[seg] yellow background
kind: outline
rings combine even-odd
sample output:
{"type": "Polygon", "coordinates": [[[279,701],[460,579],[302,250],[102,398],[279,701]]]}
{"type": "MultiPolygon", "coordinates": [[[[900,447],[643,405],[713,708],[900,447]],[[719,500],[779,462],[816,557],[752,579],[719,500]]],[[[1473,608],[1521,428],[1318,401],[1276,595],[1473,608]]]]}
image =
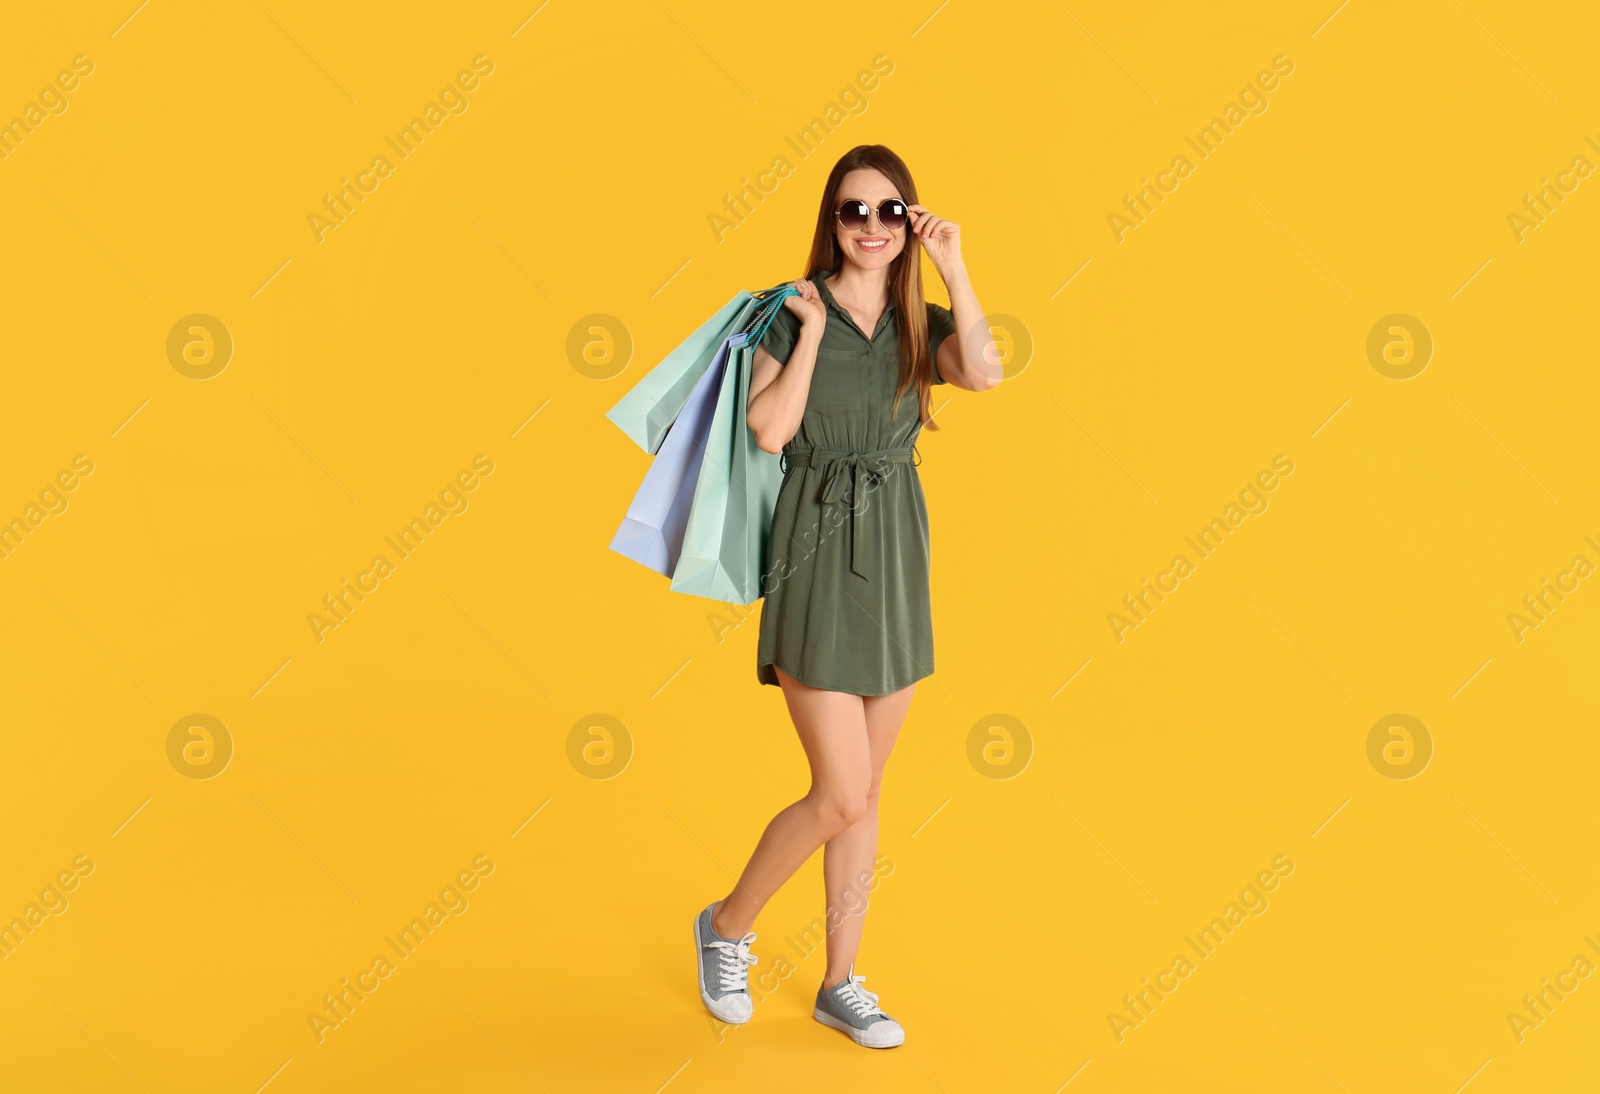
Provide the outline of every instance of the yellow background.
{"type": "Polygon", "coordinates": [[[1599,939],[1594,668],[1600,605],[1593,575],[1519,643],[1506,617],[1600,538],[1594,459],[1594,245],[1600,237],[1600,178],[1590,178],[1519,242],[1506,218],[1600,133],[1592,10],[1494,0],[1206,5],[1006,3],[387,5],[119,2],[11,9],[0,35],[0,121],[21,111],[79,53],[95,70],[0,166],[6,217],[0,515],[18,517],[79,453],[95,469],[0,567],[6,719],[0,918],[16,917],[81,854],[95,869],[0,967],[5,1091],[666,1090],[1149,1091],[1582,1091],[1596,1088],[1600,981],[1587,980],[1519,1043],[1506,1016],[1599,939]],[[1033,360],[987,397],[942,387],[921,473],[932,509],[937,673],[920,685],[884,790],[881,880],[858,968],[909,1032],[903,1050],[869,1054],[809,1018],[822,961],[793,942],[823,907],[818,857],[758,922],[758,976],[791,961],[751,1024],[720,1036],[694,993],[689,919],[728,887],[767,819],[807,782],[780,691],[755,684],[756,616],[683,595],[606,546],[649,460],[602,416],[642,374],[736,291],[799,277],[821,187],[835,157],[861,142],[887,142],[912,164],[924,205],[956,222],[981,304],[1030,332],[1033,360]],[[495,67],[454,115],[320,243],[306,219],[480,53],[495,67]],[[306,1018],[481,854],[495,867],[455,915],[319,1043],[306,1018]],[[1122,243],[1106,218],[1281,53],[1294,73],[1122,243]],[[1281,854],[1296,866],[1254,915],[1120,1043],[1106,1018],[1281,854]],[[1106,620],[1281,453],[1295,472],[1123,642],[1106,620]],[[481,453],[495,471],[321,643],[306,620],[481,453]],[[721,243],[706,219],[883,53],[893,73],[721,243]],[[1425,324],[1437,348],[1420,376],[1393,381],[1368,361],[1368,331],[1397,312],[1425,324]],[[226,370],[197,382],[168,362],[168,332],[190,314],[215,316],[235,342],[226,370]],[[1434,753],[1420,776],[1394,780],[1367,759],[1368,730],[1394,713],[1426,725],[1434,753]],[[235,752],[215,778],[190,779],[166,751],[172,726],[200,712],[225,725],[235,752]],[[573,325],[599,313],[630,332],[628,367],[598,382],[569,361],[573,325]],[[608,780],[568,756],[597,714],[625,726],[629,763],[608,780]],[[1013,779],[968,758],[1000,715],[1032,759],[1013,779]]]}

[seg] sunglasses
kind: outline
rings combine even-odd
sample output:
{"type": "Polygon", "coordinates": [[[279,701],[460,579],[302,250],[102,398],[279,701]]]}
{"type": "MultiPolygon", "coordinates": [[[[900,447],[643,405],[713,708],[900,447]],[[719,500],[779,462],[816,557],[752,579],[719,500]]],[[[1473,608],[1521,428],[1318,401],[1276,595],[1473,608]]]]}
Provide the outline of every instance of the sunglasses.
{"type": "MultiPolygon", "coordinates": [[[[865,201],[858,199],[848,199],[841,204],[837,212],[837,217],[841,226],[847,230],[860,230],[868,225],[872,211],[865,201]]],[[[879,225],[886,230],[893,231],[902,228],[907,224],[909,213],[907,205],[899,199],[887,199],[876,209],[879,225]]]]}

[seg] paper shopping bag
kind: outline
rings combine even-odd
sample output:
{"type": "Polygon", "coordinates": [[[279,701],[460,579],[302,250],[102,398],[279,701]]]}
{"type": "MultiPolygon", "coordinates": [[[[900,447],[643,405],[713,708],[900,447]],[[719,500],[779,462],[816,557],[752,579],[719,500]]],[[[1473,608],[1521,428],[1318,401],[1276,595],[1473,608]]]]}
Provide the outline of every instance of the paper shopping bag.
{"type": "Polygon", "coordinates": [[[741,290],[729,302],[640,379],[606,415],[647,453],[657,453],[668,429],[681,411],[690,394],[724,341],[743,327],[758,308],[759,301],[752,293],[741,290]]]}
{"type": "MultiPolygon", "coordinates": [[[[728,558],[726,565],[745,605],[764,596],[768,590],[760,587],[769,547],[774,512],[783,477],[781,455],[762,451],[752,431],[745,427],[733,452],[731,497],[740,499],[749,509],[742,519],[744,539],[742,544],[729,544],[729,550],[742,550],[742,554],[728,558]]],[[[737,370],[740,379],[735,405],[746,406],[757,341],[748,340],[735,350],[736,357],[730,357],[728,368],[737,370]]]]}
{"type": "Polygon", "coordinates": [[[780,455],[761,450],[745,416],[755,349],[785,295],[793,294],[791,289],[768,302],[751,328],[732,338],[705,447],[680,554],[670,589],[748,606],[763,595],[760,584],[778,490],[782,480],[780,455]]]}
{"type": "Polygon", "coordinates": [[[610,548],[668,577],[676,568],[704,454],[732,338],[723,341],[663,439],[641,485],[611,543],[610,548]]]}

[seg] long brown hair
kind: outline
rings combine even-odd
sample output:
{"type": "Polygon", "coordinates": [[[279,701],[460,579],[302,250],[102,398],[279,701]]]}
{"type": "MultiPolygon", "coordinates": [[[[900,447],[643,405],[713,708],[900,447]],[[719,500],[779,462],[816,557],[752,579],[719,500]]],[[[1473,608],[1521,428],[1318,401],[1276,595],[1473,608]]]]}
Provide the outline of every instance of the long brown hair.
{"type": "MultiPolygon", "coordinates": [[[[889,290],[895,308],[900,362],[898,382],[890,413],[894,417],[904,392],[915,385],[921,424],[930,431],[939,429],[929,413],[932,382],[932,367],[920,260],[922,252],[920,241],[907,225],[904,247],[890,267],[889,290]]],[[[807,265],[806,279],[813,280],[821,273],[841,270],[845,259],[837,239],[835,218],[842,180],[849,172],[859,169],[875,169],[887,177],[907,205],[918,203],[915,183],[904,160],[884,145],[857,145],[840,158],[830,173],[820,203],[815,232],[807,265]]]]}

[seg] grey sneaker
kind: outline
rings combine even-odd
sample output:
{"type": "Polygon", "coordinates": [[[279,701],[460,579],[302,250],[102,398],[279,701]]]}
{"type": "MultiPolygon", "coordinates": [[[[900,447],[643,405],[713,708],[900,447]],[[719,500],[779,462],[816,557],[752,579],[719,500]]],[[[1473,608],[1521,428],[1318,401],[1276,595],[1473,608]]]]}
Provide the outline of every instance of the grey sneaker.
{"type": "Polygon", "coordinates": [[[853,964],[846,978],[831,988],[819,987],[813,1017],[823,1024],[846,1033],[859,1045],[871,1048],[891,1048],[905,1043],[904,1029],[877,1006],[878,996],[860,987],[865,977],[854,975],[853,964]]]}
{"type": "Polygon", "coordinates": [[[749,946],[758,936],[752,931],[740,939],[730,939],[717,935],[712,928],[712,913],[719,901],[707,906],[695,919],[694,932],[698,958],[699,985],[703,1003],[709,1012],[722,1022],[741,1025],[751,1019],[753,1005],[748,990],[748,966],[757,964],[759,959],[749,952],[749,946]]]}

